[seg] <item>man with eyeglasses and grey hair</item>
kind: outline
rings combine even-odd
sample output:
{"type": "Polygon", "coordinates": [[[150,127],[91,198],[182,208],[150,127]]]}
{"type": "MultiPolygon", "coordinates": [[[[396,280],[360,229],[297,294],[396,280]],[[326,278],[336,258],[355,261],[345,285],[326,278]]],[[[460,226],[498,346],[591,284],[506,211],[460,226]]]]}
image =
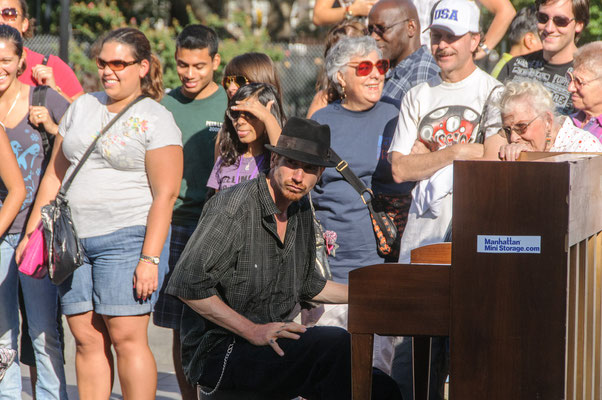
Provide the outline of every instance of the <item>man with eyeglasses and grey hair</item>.
{"type": "Polygon", "coordinates": [[[568,89],[569,81],[566,75],[573,70],[574,53],[578,50],[576,44],[589,22],[589,0],[536,0],[536,12],[538,33],[541,40],[543,49],[524,56],[515,57],[506,64],[498,76],[499,80],[503,82],[511,80],[517,82],[528,80],[535,80],[541,82],[552,94],[559,113],[566,115],[572,113],[574,108],[570,93],[568,89]]]}

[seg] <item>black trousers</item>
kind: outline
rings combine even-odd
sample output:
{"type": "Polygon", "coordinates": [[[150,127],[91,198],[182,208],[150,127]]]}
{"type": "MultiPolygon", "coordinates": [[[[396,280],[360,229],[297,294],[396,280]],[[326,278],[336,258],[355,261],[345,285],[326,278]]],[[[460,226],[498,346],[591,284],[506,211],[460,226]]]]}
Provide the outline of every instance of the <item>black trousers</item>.
{"type": "MultiPolygon", "coordinates": [[[[228,360],[220,388],[225,389],[242,389],[250,390],[274,397],[291,398],[298,396],[308,399],[351,400],[351,351],[350,334],[342,328],[320,326],[309,328],[298,340],[286,339],[278,339],[278,343],[286,355],[281,357],[269,346],[255,346],[242,339],[238,339],[228,360]]],[[[214,387],[220,377],[228,342],[211,352],[203,375],[199,383],[203,386],[214,387]]],[[[373,398],[380,400],[400,400],[401,395],[394,381],[387,375],[375,369],[373,376],[373,398]]]]}

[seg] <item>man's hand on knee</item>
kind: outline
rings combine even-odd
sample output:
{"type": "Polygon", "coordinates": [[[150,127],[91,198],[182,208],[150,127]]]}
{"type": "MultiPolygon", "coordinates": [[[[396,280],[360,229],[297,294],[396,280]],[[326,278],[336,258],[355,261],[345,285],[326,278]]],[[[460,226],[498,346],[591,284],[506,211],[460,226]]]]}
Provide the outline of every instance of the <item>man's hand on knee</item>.
{"type": "Polygon", "coordinates": [[[257,346],[270,345],[277,354],[284,357],[284,352],[277,343],[277,340],[281,338],[285,338],[297,340],[300,336],[296,333],[303,333],[307,330],[305,326],[292,322],[272,322],[274,323],[262,324],[255,324],[253,328],[246,337],[249,342],[257,346]]]}

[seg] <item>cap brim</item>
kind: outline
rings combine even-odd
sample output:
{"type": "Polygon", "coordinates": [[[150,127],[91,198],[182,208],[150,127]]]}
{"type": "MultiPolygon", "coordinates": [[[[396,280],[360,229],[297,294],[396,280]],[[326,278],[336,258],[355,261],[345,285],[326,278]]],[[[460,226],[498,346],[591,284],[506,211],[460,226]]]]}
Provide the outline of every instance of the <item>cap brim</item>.
{"type": "Polygon", "coordinates": [[[283,149],[267,144],[264,146],[270,151],[288,158],[293,160],[302,162],[313,165],[325,167],[335,167],[336,163],[330,160],[325,160],[317,156],[303,152],[291,149],[283,149]]]}
{"type": "Polygon", "coordinates": [[[455,36],[462,36],[469,32],[469,30],[467,29],[461,29],[463,30],[457,32],[455,31],[451,28],[447,26],[434,23],[427,27],[423,32],[423,33],[430,29],[435,28],[443,30],[450,33],[455,36]]]}

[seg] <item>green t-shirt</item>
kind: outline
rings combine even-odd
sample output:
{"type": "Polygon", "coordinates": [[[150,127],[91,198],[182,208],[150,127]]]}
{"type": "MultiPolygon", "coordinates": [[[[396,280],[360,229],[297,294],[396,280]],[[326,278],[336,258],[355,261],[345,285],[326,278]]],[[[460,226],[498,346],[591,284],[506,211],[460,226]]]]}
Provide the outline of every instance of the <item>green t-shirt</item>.
{"type": "Polygon", "coordinates": [[[184,158],[184,173],[179,195],[174,208],[173,223],[179,225],[196,225],[202,211],[207,189],[206,185],[214,164],[214,147],[216,136],[221,127],[228,101],[225,90],[219,86],[217,91],[207,98],[199,100],[192,100],[184,96],[179,88],[172,90],[162,99],[161,104],[171,111],[182,134],[184,158]]]}

